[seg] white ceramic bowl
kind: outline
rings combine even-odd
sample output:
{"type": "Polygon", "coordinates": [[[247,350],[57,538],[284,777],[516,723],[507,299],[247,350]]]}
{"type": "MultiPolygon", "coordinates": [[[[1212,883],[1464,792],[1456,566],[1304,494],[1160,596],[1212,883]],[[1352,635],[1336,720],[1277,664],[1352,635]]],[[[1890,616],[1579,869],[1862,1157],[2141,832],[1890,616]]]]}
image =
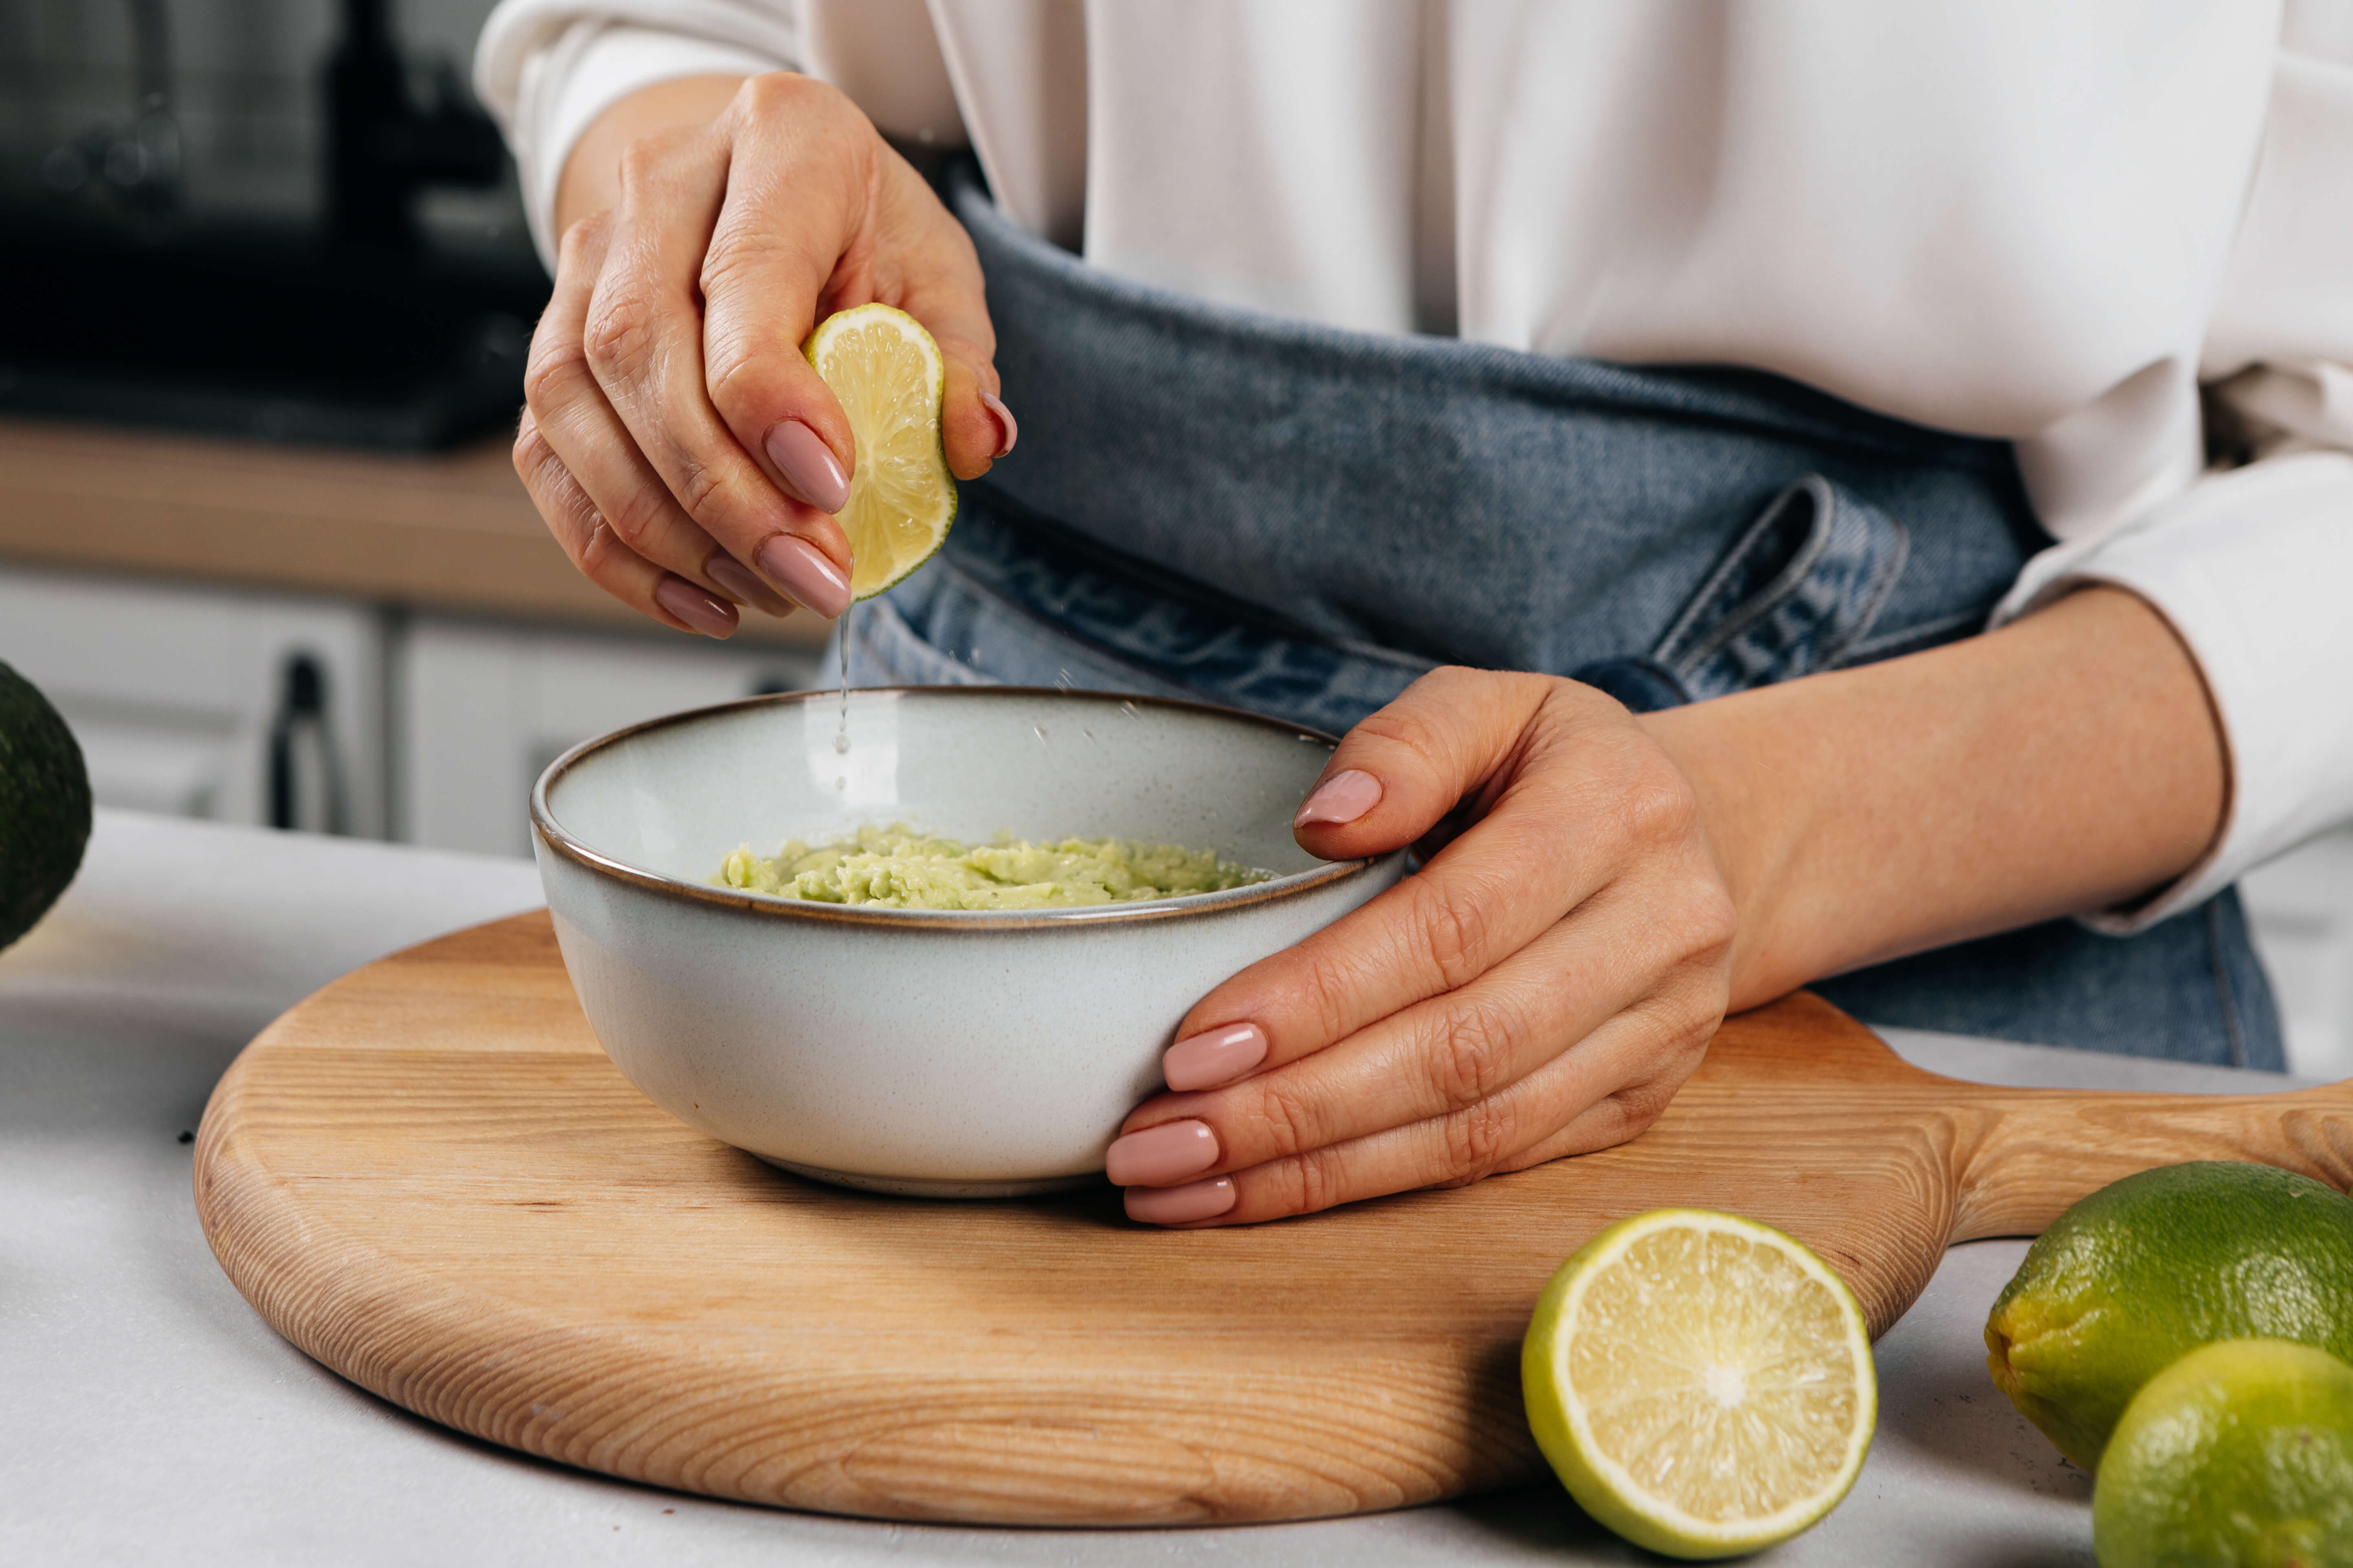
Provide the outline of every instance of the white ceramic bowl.
{"type": "Polygon", "coordinates": [[[614,1062],[652,1100],[688,1123],[797,1173],[852,1186],[934,1197],[1008,1195],[1087,1184],[1126,1111],[1161,1087],[1159,1058],[1187,1009],[1224,977],[1324,926],[1396,881],[1403,858],[1326,864],[1295,846],[1289,821],[1329,755],[1331,738],[1231,710],[1145,699],[1011,688],[853,690],[845,709],[833,692],[784,694],[660,719],[579,746],[547,768],[532,798],[535,853],[566,966],[592,1026],[614,1062]],[[714,888],[707,880],[739,844],[770,855],[788,837],[819,842],[868,824],[902,822],[957,838],[1113,837],[1185,844],[1280,874],[1273,881],[1187,899],[1042,911],[940,912],[826,905],[714,888]]]}

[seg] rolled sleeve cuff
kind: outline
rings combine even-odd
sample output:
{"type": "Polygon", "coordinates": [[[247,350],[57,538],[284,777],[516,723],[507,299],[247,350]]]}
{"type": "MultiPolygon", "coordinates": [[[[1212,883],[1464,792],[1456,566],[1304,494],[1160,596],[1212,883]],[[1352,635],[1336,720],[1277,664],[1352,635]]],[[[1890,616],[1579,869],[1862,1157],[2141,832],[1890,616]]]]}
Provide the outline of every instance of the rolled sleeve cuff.
{"type": "Polygon", "coordinates": [[[2353,455],[2314,452],[2274,458],[2207,479],[2126,529],[2096,542],[2055,547],[2036,557],[1994,616],[1999,626],[2082,586],[2103,584],[2134,592],[2164,616],[2199,665],[2220,721],[2231,769],[2228,815],[2214,845],[2197,865],[2154,897],[2127,909],[2084,916],[2085,924],[2108,934],[2129,935],[2213,896],[2262,862],[2353,814],[2353,455]]]}

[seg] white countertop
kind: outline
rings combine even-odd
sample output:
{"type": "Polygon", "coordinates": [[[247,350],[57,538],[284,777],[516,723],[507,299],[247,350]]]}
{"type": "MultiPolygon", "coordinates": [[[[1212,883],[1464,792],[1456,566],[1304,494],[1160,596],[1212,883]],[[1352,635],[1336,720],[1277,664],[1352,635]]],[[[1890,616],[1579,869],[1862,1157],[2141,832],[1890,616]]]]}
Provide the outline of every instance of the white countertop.
{"type": "MultiPolygon", "coordinates": [[[[1158,1531],[1049,1531],[900,1526],[787,1513],[651,1489],[516,1455],[435,1426],[343,1381],[285,1343],[235,1292],[206,1247],[194,1211],[187,1144],[213,1084],[247,1038],[300,996],[361,963],[432,935],[540,904],[536,874],[522,863],[101,811],[83,872],[57,911],[0,960],[0,1563],[1061,1564],[1496,1564],[1656,1562],[1599,1531],[1553,1487],[1368,1518],[1294,1525],[1158,1531]]],[[[1981,1321],[2025,1244],[1986,1241],[1952,1249],[1921,1301],[1877,1346],[1883,1400],[1877,1439],[1855,1492],[1822,1526],[1762,1558],[1775,1564],[2090,1564],[2089,1482],[2011,1411],[1985,1374],[1981,1321]]],[[[2022,1084],[2255,1091],[2289,1079],[1891,1031],[1906,1058],[1955,1076],[2022,1084]]]]}

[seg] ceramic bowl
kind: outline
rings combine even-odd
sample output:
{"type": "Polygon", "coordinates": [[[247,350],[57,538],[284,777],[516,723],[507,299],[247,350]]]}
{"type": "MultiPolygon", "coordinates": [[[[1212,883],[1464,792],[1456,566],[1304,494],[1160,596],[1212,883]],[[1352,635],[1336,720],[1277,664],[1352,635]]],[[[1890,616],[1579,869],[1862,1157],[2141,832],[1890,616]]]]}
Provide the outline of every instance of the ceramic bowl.
{"type": "Polygon", "coordinates": [[[663,718],[581,745],[550,765],[532,797],[534,848],[565,962],[592,1027],[615,1063],[647,1097],[684,1121],[799,1175],[872,1190],[931,1196],[1012,1195],[1089,1184],[1126,1111],[1162,1086],[1159,1059],[1186,1010],[1221,980],[1364,903],[1400,876],[1403,858],[1323,863],[1296,847],[1289,822],[1335,744],[1330,737],[1235,711],[1158,700],[995,687],[787,693],[663,718]],[[1185,899],[1038,911],[919,911],[818,904],[710,886],[723,858],[744,843],[767,855],[791,837],[814,842],[896,822],[965,840],[1109,836],[1200,847],[1278,874],[1271,881],[1185,899]]]}

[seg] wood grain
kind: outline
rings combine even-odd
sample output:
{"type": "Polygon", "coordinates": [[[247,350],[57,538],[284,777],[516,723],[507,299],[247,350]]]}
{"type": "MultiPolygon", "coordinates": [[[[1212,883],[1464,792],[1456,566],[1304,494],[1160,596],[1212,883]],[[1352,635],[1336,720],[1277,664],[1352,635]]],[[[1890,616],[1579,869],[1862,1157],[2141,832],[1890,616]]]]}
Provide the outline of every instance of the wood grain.
{"type": "MultiPolygon", "coordinates": [[[[555,545],[512,469],[504,438],[447,455],[405,456],[357,453],[24,420],[0,420],[0,559],[348,595],[380,602],[645,630],[651,623],[588,583],[555,545]]],[[[743,617],[738,639],[800,647],[822,646],[832,623],[804,613],[779,620],[754,613],[743,617]]]]}
{"type": "Polygon", "coordinates": [[[2288,1165],[2344,1188],[2353,1177],[2353,1089],[2221,1099],[1989,1089],[1917,1071],[1829,1005],[1804,994],[1725,1023],[1703,1068],[1652,1131],[1628,1145],[1454,1191],[1415,1194],[1261,1227],[1169,1233],[1126,1225],[1112,1192],[1015,1204],[936,1204],[850,1194],[797,1181],[680,1124],[643,1099],[607,1061],[576,1005],[543,911],[455,934],[364,968],[308,999],[255,1040],[219,1085],[203,1123],[195,1176],[205,1232],[236,1286],[300,1348],[354,1381],[438,1422],[570,1465],[730,1499],[879,1518],[1075,1525],[1271,1521],[1395,1508],[1522,1480],[1539,1469],[1517,1394],[1516,1346],[1536,1293],[1560,1260],[1605,1223],[1663,1204],[1729,1208],[1784,1227],[1819,1249],[1857,1289],[1876,1334],[1914,1301],[1951,1239],[2035,1232],[2074,1198],[2131,1171],[2186,1158],[2242,1158],[2288,1165]]]}

